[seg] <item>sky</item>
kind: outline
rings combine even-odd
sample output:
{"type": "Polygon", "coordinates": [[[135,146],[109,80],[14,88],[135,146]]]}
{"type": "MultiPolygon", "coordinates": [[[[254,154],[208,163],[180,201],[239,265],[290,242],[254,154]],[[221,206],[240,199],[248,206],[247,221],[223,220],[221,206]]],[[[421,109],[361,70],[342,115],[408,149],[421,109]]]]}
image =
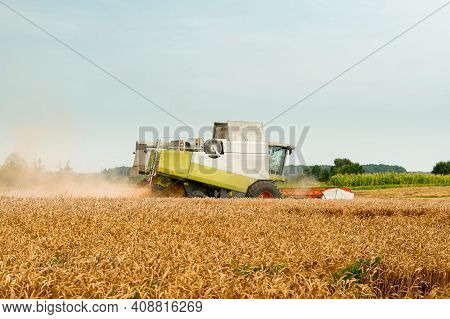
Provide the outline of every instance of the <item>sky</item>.
{"type": "MultiPolygon", "coordinates": [[[[125,1],[119,0],[41,1],[1,0],[168,111],[197,130],[216,121],[239,120],[266,122],[443,4],[446,0],[436,1],[305,1],[218,0],[202,1],[125,1]]],[[[270,124],[284,129],[295,128],[296,135],[285,142],[297,141],[304,126],[311,127],[301,148],[306,164],[331,164],[336,157],[346,157],[361,164],[380,163],[401,165],[410,171],[430,171],[436,162],[450,159],[450,5],[439,12],[270,124]]],[[[0,4],[0,164],[11,152],[20,152],[29,163],[40,157],[49,170],[68,162],[78,172],[96,172],[104,168],[131,164],[140,126],[174,129],[181,124],[0,4]]]]}

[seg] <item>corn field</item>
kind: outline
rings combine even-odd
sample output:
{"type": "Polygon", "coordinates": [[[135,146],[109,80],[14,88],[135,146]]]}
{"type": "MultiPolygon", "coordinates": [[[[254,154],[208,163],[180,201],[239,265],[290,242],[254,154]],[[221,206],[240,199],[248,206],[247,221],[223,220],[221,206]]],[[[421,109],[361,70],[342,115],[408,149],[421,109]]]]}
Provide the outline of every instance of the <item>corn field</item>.
{"type": "Polygon", "coordinates": [[[391,199],[359,199],[352,201],[290,200],[234,200],[167,198],[24,198],[0,197],[0,298],[405,298],[450,298],[450,202],[445,200],[391,199]]]}
{"type": "Polygon", "coordinates": [[[330,178],[329,184],[336,186],[347,186],[349,187],[366,186],[401,185],[437,185],[450,186],[450,175],[417,174],[415,173],[376,173],[374,174],[353,174],[345,175],[341,174],[335,175],[330,178]]]}

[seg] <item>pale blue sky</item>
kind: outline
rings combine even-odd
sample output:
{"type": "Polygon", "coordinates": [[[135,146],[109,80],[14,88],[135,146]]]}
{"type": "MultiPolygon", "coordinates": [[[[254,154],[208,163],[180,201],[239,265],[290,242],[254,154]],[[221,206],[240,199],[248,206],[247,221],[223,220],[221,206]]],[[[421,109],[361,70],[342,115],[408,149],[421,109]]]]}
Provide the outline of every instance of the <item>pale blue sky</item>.
{"type": "MultiPolygon", "coordinates": [[[[146,95],[189,124],[197,127],[225,120],[243,120],[266,121],[445,2],[441,1],[125,1],[118,0],[88,1],[5,1],[13,7],[146,95]]],[[[302,151],[308,164],[331,164],[334,158],[345,156],[361,163],[382,163],[402,165],[409,170],[430,171],[436,161],[450,159],[450,5],[436,15],[273,123],[285,127],[295,125],[299,134],[303,126],[312,126],[302,151]]],[[[0,4],[0,163],[10,152],[19,151],[30,161],[41,156],[49,168],[55,168],[59,162],[70,160],[75,170],[89,172],[112,166],[130,165],[139,125],[176,126],[177,122],[120,85],[5,8],[0,4]]]]}

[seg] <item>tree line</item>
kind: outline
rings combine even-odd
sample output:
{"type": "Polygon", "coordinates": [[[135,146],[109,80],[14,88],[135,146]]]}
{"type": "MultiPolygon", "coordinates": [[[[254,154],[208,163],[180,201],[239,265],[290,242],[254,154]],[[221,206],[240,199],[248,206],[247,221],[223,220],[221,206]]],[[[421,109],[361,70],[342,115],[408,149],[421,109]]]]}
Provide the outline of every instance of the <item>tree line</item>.
{"type": "MultiPolygon", "coordinates": [[[[321,182],[328,182],[334,176],[339,174],[344,175],[370,173],[407,173],[406,169],[400,166],[395,165],[375,164],[360,165],[359,163],[353,162],[347,158],[336,158],[333,165],[296,166],[292,165],[286,166],[285,173],[288,179],[298,179],[304,177],[308,177],[313,178],[321,182]]],[[[439,175],[446,175],[450,174],[450,161],[445,162],[439,162],[433,167],[432,174],[439,175]]]]}

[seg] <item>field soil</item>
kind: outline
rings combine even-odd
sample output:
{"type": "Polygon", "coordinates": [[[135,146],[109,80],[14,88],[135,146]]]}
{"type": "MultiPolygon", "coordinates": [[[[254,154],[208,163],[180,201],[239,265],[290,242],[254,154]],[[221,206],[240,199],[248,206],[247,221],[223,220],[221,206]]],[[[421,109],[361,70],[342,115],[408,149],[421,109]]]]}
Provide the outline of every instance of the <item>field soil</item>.
{"type": "Polygon", "coordinates": [[[286,200],[233,200],[166,198],[26,198],[0,197],[0,298],[406,298],[450,298],[450,201],[446,199],[383,199],[361,198],[352,201],[286,200]]]}

